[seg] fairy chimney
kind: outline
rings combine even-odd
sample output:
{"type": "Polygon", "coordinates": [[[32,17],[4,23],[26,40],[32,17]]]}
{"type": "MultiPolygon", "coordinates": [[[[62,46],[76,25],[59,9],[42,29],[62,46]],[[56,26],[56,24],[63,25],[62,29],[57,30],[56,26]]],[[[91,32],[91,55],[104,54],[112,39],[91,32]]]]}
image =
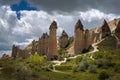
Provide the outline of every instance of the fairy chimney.
{"type": "Polygon", "coordinates": [[[58,54],[57,53],[57,37],[56,36],[57,24],[54,20],[50,26],[49,31],[50,29],[49,35],[50,33],[49,37],[48,50],[47,59],[50,60],[56,59],[58,54]]]}
{"type": "Polygon", "coordinates": [[[101,38],[105,38],[105,37],[110,35],[111,33],[111,31],[107,22],[105,21],[107,20],[104,20],[100,29],[101,37],[101,38]]]}
{"type": "Polygon", "coordinates": [[[83,53],[82,52],[82,51],[84,48],[84,31],[83,26],[80,20],[78,20],[75,26],[74,37],[74,50],[75,54],[83,53]]]}

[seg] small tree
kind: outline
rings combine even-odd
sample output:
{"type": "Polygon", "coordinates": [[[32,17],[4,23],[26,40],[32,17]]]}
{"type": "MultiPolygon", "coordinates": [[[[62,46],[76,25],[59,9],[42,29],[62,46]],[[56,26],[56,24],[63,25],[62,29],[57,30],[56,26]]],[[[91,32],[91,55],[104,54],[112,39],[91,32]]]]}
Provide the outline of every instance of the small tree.
{"type": "Polygon", "coordinates": [[[45,62],[46,58],[45,56],[40,56],[37,54],[33,54],[35,55],[31,55],[28,59],[29,62],[35,64],[40,64],[45,62]]]}

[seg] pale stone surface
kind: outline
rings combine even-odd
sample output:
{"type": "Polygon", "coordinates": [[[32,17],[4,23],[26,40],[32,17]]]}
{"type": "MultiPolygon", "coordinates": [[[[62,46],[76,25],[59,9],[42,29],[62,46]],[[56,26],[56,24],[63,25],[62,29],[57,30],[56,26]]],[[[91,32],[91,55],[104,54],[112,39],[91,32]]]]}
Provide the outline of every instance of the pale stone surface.
{"type": "Polygon", "coordinates": [[[120,41],[120,20],[117,25],[117,28],[115,30],[115,34],[119,39],[120,41]]]}

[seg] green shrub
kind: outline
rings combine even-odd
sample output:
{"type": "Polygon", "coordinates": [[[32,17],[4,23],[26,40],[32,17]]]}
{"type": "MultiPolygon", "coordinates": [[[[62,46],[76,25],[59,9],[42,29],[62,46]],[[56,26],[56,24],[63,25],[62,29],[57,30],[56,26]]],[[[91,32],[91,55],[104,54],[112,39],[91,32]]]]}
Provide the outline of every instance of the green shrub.
{"type": "Polygon", "coordinates": [[[93,56],[95,59],[99,59],[103,58],[104,53],[100,51],[93,54],[95,55],[93,56]]]}
{"type": "Polygon", "coordinates": [[[103,71],[99,74],[99,78],[98,76],[99,80],[105,80],[109,78],[108,72],[107,74],[105,71],[103,71]]]}
{"type": "Polygon", "coordinates": [[[95,65],[91,65],[88,67],[88,71],[92,73],[96,73],[97,71],[97,66],[95,65]]]}
{"type": "Polygon", "coordinates": [[[102,68],[106,69],[114,65],[111,61],[112,60],[104,59],[98,59],[97,62],[98,68],[102,68]]]}
{"type": "Polygon", "coordinates": [[[45,62],[46,61],[46,57],[44,56],[40,56],[37,54],[33,55],[31,55],[28,59],[29,62],[33,64],[41,64],[45,62]]]}
{"type": "Polygon", "coordinates": [[[120,73],[120,64],[116,64],[114,68],[114,71],[118,73],[120,73]]]}
{"type": "Polygon", "coordinates": [[[72,69],[73,72],[78,72],[79,70],[78,69],[78,65],[74,65],[72,69]]]}
{"type": "Polygon", "coordinates": [[[32,72],[32,71],[25,66],[21,65],[19,65],[16,69],[16,73],[15,71],[14,76],[15,80],[31,80],[32,76],[31,78],[32,72]]]}
{"type": "Polygon", "coordinates": [[[80,63],[83,58],[84,57],[80,56],[76,58],[76,64],[80,63]]]}
{"type": "Polygon", "coordinates": [[[80,63],[78,66],[78,70],[81,71],[85,71],[87,68],[85,64],[84,63],[80,63]]]}

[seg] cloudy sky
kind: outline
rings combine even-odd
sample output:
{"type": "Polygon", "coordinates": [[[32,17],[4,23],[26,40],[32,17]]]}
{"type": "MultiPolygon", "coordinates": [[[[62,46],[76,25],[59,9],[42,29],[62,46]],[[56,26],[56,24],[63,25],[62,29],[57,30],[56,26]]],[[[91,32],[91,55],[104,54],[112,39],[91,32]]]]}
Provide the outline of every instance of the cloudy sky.
{"type": "Polygon", "coordinates": [[[107,21],[120,17],[120,0],[0,0],[0,52],[1,54],[6,51],[8,51],[7,52],[11,50],[13,44],[17,44],[18,45],[22,48],[26,45],[30,43],[33,39],[38,39],[44,31],[45,32],[49,32],[49,27],[51,23],[53,20],[57,21],[58,25],[57,35],[60,35],[63,29],[71,36],[73,35],[74,27],[75,24],[78,19],[80,19],[81,20],[83,24],[85,29],[87,28],[91,28],[97,26],[98,26],[102,23],[103,19],[106,19],[107,21]]]}

